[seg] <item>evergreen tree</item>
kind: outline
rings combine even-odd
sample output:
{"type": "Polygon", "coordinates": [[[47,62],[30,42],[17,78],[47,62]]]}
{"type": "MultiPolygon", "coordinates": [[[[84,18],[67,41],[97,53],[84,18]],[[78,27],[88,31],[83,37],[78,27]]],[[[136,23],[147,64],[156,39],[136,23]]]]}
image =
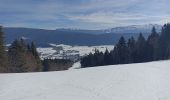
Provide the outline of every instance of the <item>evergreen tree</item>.
{"type": "Polygon", "coordinates": [[[125,40],[123,36],[122,36],[119,41],[117,45],[115,47],[113,53],[114,51],[114,55],[112,56],[114,56],[114,60],[115,64],[124,64],[129,62],[129,54],[127,45],[125,40]]]}
{"type": "Polygon", "coordinates": [[[42,66],[39,66],[38,62],[37,64],[37,59],[35,57],[32,52],[29,51],[24,40],[20,39],[22,40],[15,40],[9,48],[8,52],[9,56],[10,66],[11,64],[10,69],[10,71],[13,72],[29,72],[40,71],[42,70],[42,66]]]}
{"type": "Polygon", "coordinates": [[[135,52],[134,62],[137,63],[141,62],[145,62],[146,60],[146,55],[144,54],[148,51],[145,49],[146,43],[146,41],[142,34],[143,33],[140,33],[138,39],[136,43],[135,52]]]}
{"type": "Polygon", "coordinates": [[[49,71],[49,62],[46,58],[44,61],[43,59],[43,71],[49,71]]]}
{"type": "Polygon", "coordinates": [[[4,45],[4,36],[3,38],[4,33],[2,31],[2,26],[0,26],[0,72],[8,72],[9,70],[8,71],[8,66],[7,57],[4,45]]]}
{"type": "Polygon", "coordinates": [[[112,58],[110,53],[106,47],[106,49],[104,55],[104,65],[111,65],[112,63],[112,58]]]}
{"type": "Polygon", "coordinates": [[[31,53],[31,48],[29,44],[27,44],[27,48],[29,52],[30,51],[31,53]]]}
{"type": "Polygon", "coordinates": [[[162,29],[159,41],[159,57],[161,58],[158,58],[164,60],[165,59],[169,59],[170,58],[169,53],[170,38],[170,33],[169,35],[170,31],[170,24],[165,24],[162,28],[162,29]]]}
{"type": "Polygon", "coordinates": [[[156,31],[155,27],[152,28],[152,32],[151,33],[148,37],[147,42],[145,39],[141,33],[140,33],[138,38],[136,42],[132,36],[130,39],[128,39],[127,45],[124,37],[121,37],[117,44],[115,45],[114,49],[109,52],[106,48],[106,50],[104,54],[101,53],[97,50],[96,49],[94,54],[91,54],[83,58],[82,62],[86,62],[86,67],[91,66],[96,66],[112,64],[120,64],[135,63],[146,62],[155,60],[159,60],[170,59],[170,24],[165,24],[162,28],[162,30],[160,36],[159,35],[156,31]],[[89,63],[89,61],[91,61],[94,63],[89,63]]]}
{"type": "Polygon", "coordinates": [[[115,59],[115,48],[114,46],[113,50],[110,51],[109,55],[110,59],[109,63],[112,65],[116,64],[115,61],[116,57],[115,59]]]}
{"type": "Polygon", "coordinates": [[[42,63],[40,59],[39,55],[36,49],[35,43],[33,41],[31,44],[31,51],[36,60],[37,64],[37,67],[38,65],[40,69],[39,70],[43,69],[42,68],[42,63]]]}
{"type": "Polygon", "coordinates": [[[90,55],[87,55],[82,58],[81,59],[81,64],[82,68],[88,67],[92,67],[95,66],[94,55],[91,53],[88,54],[90,55]]]}
{"type": "Polygon", "coordinates": [[[94,62],[94,66],[102,66],[104,63],[104,57],[102,52],[99,52],[99,50],[95,49],[95,52],[93,56],[94,56],[94,60],[93,58],[94,62]]]}
{"type": "Polygon", "coordinates": [[[86,61],[86,67],[92,67],[96,65],[95,58],[94,60],[94,55],[91,53],[87,56],[86,61]]]}
{"type": "Polygon", "coordinates": [[[159,51],[158,48],[159,34],[157,33],[155,27],[154,28],[153,26],[151,35],[148,36],[147,42],[149,46],[150,50],[150,54],[151,58],[150,60],[152,61],[153,60],[158,60],[159,59],[158,55],[159,57],[158,52],[159,51]]]}
{"type": "Polygon", "coordinates": [[[8,52],[9,56],[9,60],[11,65],[10,67],[10,71],[13,72],[25,72],[26,69],[24,67],[26,63],[26,56],[25,58],[26,50],[24,46],[23,48],[23,46],[19,40],[15,40],[9,48],[8,52]]]}
{"type": "Polygon", "coordinates": [[[135,52],[135,48],[136,42],[134,38],[135,37],[130,37],[132,38],[128,39],[128,43],[126,44],[128,44],[129,58],[129,63],[133,63],[134,62],[135,52]]]}
{"type": "Polygon", "coordinates": [[[34,42],[32,42],[31,45],[31,50],[32,54],[36,57],[34,58],[39,58],[38,51],[37,53],[36,47],[34,42]]]}

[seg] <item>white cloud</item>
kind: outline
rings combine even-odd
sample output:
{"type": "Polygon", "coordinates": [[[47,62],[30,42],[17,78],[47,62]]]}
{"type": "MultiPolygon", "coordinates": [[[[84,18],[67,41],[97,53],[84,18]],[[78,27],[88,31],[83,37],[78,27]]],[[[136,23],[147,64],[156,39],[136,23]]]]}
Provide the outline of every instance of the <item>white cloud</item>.
{"type": "Polygon", "coordinates": [[[106,27],[104,28],[115,26],[135,24],[141,24],[154,23],[161,24],[170,21],[169,17],[170,15],[169,4],[170,2],[167,0],[149,0],[151,1],[145,0],[74,0],[70,1],[64,0],[42,0],[41,2],[32,0],[27,1],[25,0],[12,0],[15,2],[11,2],[10,0],[2,0],[0,4],[0,23],[4,23],[6,25],[24,25],[24,27],[28,26],[41,27],[60,27],[60,26],[64,27],[75,26],[78,28],[83,28],[89,26],[91,26],[88,28],[101,28],[106,27]]]}
{"type": "Polygon", "coordinates": [[[161,23],[160,24],[170,23],[170,15],[169,17],[163,18],[157,23],[161,23]]]}
{"type": "Polygon", "coordinates": [[[149,16],[137,14],[124,13],[120,13],[106,12],[96,12],[98,13],[93,13],[85,15],[81,14],[83,15],[73,15],[69,16],[70,20],[78,20],[84,22],[89,22],[108,24],[116,24],[120,23],[124,24],[123,23],[125,24],[131,21],[139,21],[146,20],[146,19],[155,17],[157,16],[149,16]]]}

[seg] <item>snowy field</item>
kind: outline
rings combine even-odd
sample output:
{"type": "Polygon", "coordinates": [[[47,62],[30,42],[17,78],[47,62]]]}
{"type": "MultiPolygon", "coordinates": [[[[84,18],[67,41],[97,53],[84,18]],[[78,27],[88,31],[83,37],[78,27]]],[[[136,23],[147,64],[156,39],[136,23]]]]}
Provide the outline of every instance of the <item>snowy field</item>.
{"type": "Polygon", "coordinates": [[[111,49],[112,51],[114,47],[113,45],[109,45],[93,46],[73,46],[61,44],[60,45],[50,44],[51,47],[43,48],[37,48],[37,50],[40,54],[40,58],[43,59],[48,58],[52,59],[56,58],[61,59],[64,57],[62,56],[69,55],[67,56],[74,55],[79,55],[80,57],[88,54],[91,52],[94,53],[95,49],[97,49],[101,52],[105,52],[106,48],[110,51],[111,49]]]}
{"type": "Polygon", "coordinates": [[[170,100],[170,61],[157,61],[159,62],[142,63],[138,64],[116,65],[107,66],[91,68],[77,69],[72,69],[67,71],[49,72],[29,73],[7,74],[0,74],[0,99],[3,100],[170,100]]]}

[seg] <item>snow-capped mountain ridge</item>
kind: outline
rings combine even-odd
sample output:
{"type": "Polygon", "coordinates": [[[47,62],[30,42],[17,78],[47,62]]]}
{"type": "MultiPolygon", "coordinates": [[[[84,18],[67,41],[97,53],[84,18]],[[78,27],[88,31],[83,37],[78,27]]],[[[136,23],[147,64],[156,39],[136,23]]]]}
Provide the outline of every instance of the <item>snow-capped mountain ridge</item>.
{"type": "Polygon", "coordinates": [[[144,25],[132,25],[128,26],[116,27],[104,30],[106,33],[141,33],[139,32],[144,33],[150,33],[152,28],[155,27],[158,33],[159,31],[160,33],[162,26],[161,25],[155,24],[148,24],[144,25]]]}
{"type": "Polygon", "coordinates": [[[38,29],[20,28],[8,28],[8,27],[3,30],[5,34],[5,40],[6,44],[10,44],[16,39],[23,37],[27,38],[28,41],[35,41],[38,46],[47,47],[49,46],[48,43],[60,44],[77,45],[85,46],[104,45],[114,45],[122,35],[123,36],[126,38],[130,38],[132,36],[136,38],[141,31],[144,35],[146,37],[150,34],[152,27],[155,26],[157,31],[159,32],[161,29],[161,25],[149,24],[151,25],[135,25],[123,27],[109,28],[111,29],[101,30],[69,30],[65,29],[61,30],[52,30],[38,29]]]}

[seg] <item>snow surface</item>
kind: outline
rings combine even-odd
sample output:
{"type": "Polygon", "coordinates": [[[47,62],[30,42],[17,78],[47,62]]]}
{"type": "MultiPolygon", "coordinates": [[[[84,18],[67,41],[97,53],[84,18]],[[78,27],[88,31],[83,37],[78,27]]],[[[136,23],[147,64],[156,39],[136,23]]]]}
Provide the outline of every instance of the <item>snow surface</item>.
{"type": "Polygon", "coordinates": [[[92,53],[94,53],[95,49],[97,49],[101,52],[105,52],[106,48],[110,51],[113,50],[114,46],[112,45],[108,45],[92,46],[73,46],[61,44],[59,45],[54,44],[50,44],[51,47],[41,48],[37,48],[37,50],[40,54],[40,58],[42,59],[46,59],[48,58],[53,59],[57,58],[58,59],[62,59],[64,54],[64,56],[67,55],[67,56],[74,55],[79,55],[80,57],[88,54],[91,52],[92,53]]]}
{"type": "Polygon", "coordinates": [[[70,70],[66,71],[50,72],[28,73],[8,74],[0,74],[0,99],[3,100],[170,100],[170,61],[157,61],[159,62],[142,63],[138,64],[116,65],[107,66],[91,68],[77,69],[70,70]]]}
{"type": "Polygon", "coordinates": [[[79,60],[78,62],[76,62],[72,65],[73,66],[68,69],[77,69],[81,68],[81,64],[79,60]]]}

